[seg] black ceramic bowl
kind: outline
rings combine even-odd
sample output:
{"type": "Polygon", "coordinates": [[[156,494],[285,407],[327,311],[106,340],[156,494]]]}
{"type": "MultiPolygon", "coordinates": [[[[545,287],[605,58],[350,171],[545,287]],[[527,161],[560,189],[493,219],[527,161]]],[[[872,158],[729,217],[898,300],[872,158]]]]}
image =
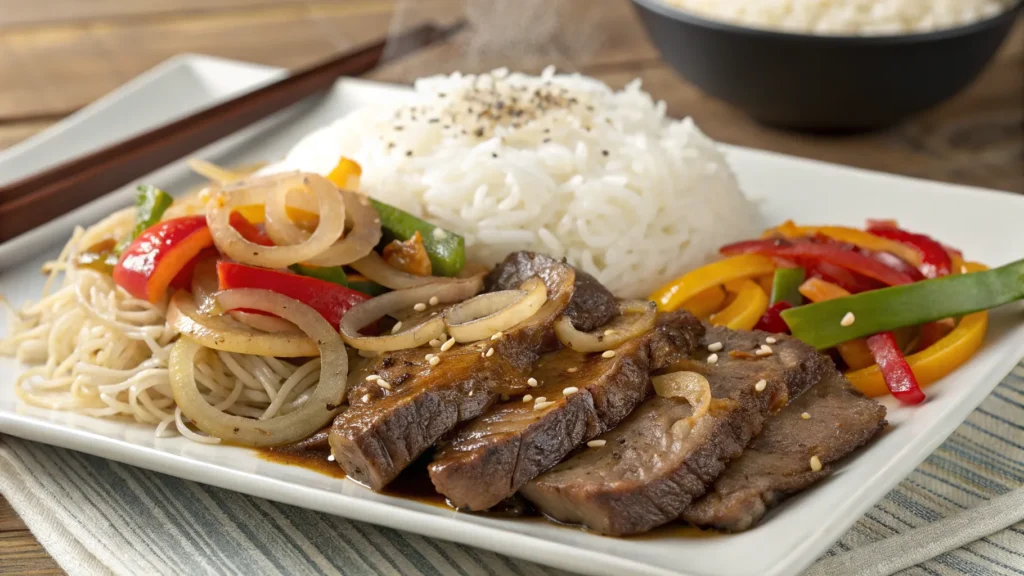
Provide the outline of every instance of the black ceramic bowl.
{"type": "Polygon", "coordinates": [[[705,19],[667,5],[660,0],[632,0],[650,36],[666,60],[689,81],[707,93],[739,107],[756,120],[773,126],[810,131],[862,131],[886,127],[948,99],[974,81],[1005,39],[1019,13],[1024,0],[1002,14],[971,25],[929,33],[892,36],[821,36],[754,29],[705,19]]]}

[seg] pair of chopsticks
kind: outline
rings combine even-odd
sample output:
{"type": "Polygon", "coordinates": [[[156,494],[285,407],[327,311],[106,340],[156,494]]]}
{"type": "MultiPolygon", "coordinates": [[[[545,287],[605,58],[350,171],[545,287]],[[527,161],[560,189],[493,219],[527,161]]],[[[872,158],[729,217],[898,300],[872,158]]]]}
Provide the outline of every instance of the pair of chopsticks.
{"type": "Polygon", "coordinates": [[[4,242],[102,196],[219,139],[246,127],[307,97],[328,90],[338,77],[364,74],[383,64],[400,58],[452,36],[466,26],[464,21],[445,27],[427,24],[395,37],[377,42],[295,73],[279,81],[142,134],[91,153],[0,188],[0,242],[4,242]]]}

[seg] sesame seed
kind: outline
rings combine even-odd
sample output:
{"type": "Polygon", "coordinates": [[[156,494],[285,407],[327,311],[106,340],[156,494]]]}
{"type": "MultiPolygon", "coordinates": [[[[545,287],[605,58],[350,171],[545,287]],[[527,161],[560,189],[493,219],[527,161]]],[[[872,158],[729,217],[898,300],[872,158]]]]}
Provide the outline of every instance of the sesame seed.
{"type": "Polygon", "coordinates": [[[492,340],[496,340],[500,339],[503,335],[503,332],[499,331],[492,335],[490,339],[492,340]]]}
{"type": "Polygon", "coordinates": [[[768,356],[772,354],[773,350],[767,345],[762,345],[759,349],[755,351],[755,356],[768,356]]]}
{"type": "Polygon", "coordinates": [[[402,321],[398,321],[393,327],[391,330],[391,333],[394,334],[398,332],[401,329],[402,325],[402,321]]]}
{"type": "Polygon", "coordinates": [[[568,396],[576,393],[579,391],[577,387],[566,387],[563,391],[562,390],[563,396],[568,396]]]}
{"type": "Polygon", "coordinates": [[[806,420],[811,419],[811,415],[807,412],[803,412],[801,415],[801,418],[806,420]]]}
{"type": "Polygon", "coordinates": [[[333,454],[329,454],[327,458],[328,461],[330,462],[334,462],[335,460],[335,458],[333,454]]]}
{"type": "Polygon", "coordinates": [[[475,391],[474,390],[470,390],[468,397],[472,397],[473,396],[475,391]]]}
{"type": "Polygon", "coordinates": [[[614,350],[609,350],[604,352],[601,356],[604,358],[613,358],[616,354],[614,350]]]}
{"type": "Polygon", "coordinates": [[[609,336],[614,334],[617,332],[613,329],[607,329],[602,333],[606,336],[609,336]]]}
{"type": "Polygon", "coordinates": [[[439,300],[437,296],[432,296],[429,300],[428,302],[430,306],[436,306],[439,302],[439,300]]]}
{"type": "Polygon", "coordinates": [[[413,308],[416,311],[422,311],[426,310],[427,306],[426,304],[421,302],[422,303],[416,303],[413,308]]]}
{"type": "Polygon", "coordinates": [[[377,383],[381,388],[385,389],[390,390],[392,387],[390,383],[383,379],[378,379],[377,383]]]}
{"type": "Polygon", "coordinates": [[[810,458],[810,464],[811,470],[816,472],[822,470],[822,464],[818,456],[815,455],[810,458]]]}
{"type": "Polygon", "coordinates": [[[547,401],[547,398],[543,396],[540,396],[535,399],[535,402],[542,403],[547,401]]]}
{"type": "Polygon", "coordinates": [[[361,401],[365,403],[370,401],[370,396],[367,392],[367,394],[365,394],[361,397],[361,401]]]}
{"type": "Polygon", "coordinates": [[[380,376],[375,374],[371,374],[365,377],[365,381],[372,382],[380,379],[380,376]]]}
{"type": "Polygon", "coordinates": [[[440,240],[446,238],[447,234],[443,229],[439,228],[435,228],[432,232],[432,236],[436,239],[440,240]]]}
{"type": "Polygon", "coordinates": [[[493,356],[494,352],[494,348],[488,348],[487,353],[486,351],[485,357],[489,357],[493,356]]]}
{"type": "Polygon", "coordinates": [[[551,406],[555,404],[555,402],[538,402],[534,404],[534,409],[537,410],[541,410],[551,406]]]}
{"type": "Polygon", "coordinates": [[[579,369],[575,367],[571,367],[567,369],[568,374],[569,373],[574,373],[579,369]]]}
{"type": "Polygon", "coordinates": [[[755,385],[755,389],[757,392],[761,392],[765,390],[767,383],[765,379],[760,379],[755,385]]]}
{"type": "Polygon", "coordinates": [[[707,359],[707,363],[712,364],[713,364],[717,363],[719,359],[718,354],[714,354],[709,355],[707,359]]]}
{"type": "Polygon", "coordinates": [[[441,340],[437,339],[433,339],[429,341],[429,345],[436,348],[437,347],[441,346],[443,342],[441,340]]]}
{"type": "Polygon", "coordinates": [[[429,360],[429,364],[432,366],[436,366],[441,362],[441,358],[436,356],[434,356],[429,360]]]}
{"type": "Polygon", "coordinates": [[[538,382],[535,378],[531,377],[527,380],[527,384],[531,387],[535,387],[538,386],[538,382]]]}
{"type": "Polygon", "coordinates": [[[852,312],[847,312],[841,320],[840,324],[844,327],[848,327],[854,324],[856,318],[852,312]]]}
{"type": "Polygon", "coordinates": [[[960,269],[961,274],[966,274],[968,273],[968,269],[966,265],[962,265],[960,269]]]}
{"type": "Polygon", "coordinates": [[[777,339],[773,337],[770,336],[765,339],[768,344],[775,344],[777,343],[777,339]]]}
{"type": "Polygon", "coordinates": [[[450,350],[455,344],[455,339],[456,338],[452,337],[446,341],[440,346],[440,350],[443,352],[450,350]]]}
{"type": "Polygon", "coordinates": [[[606,440],[599,439],[597,440],[592,440],[587,443],[587,447],[596,448],[602,447],[606,445],[606,440]]]}
{"type": "Polygon", "coordinates": [[[522,399],[523,402],[530,402],[533,400],[533,396],[529,394],[526,394],[522,399]]]}
{"type": "Polygon", "coordinates": [[[508,401],[510,398],[511,397],[507,394],[501,394],[500,398],[501,398],[502,401],[508,401]]]}
{"type": "Polygon", "coordinates": [[[717,352],[722,350],[724,345],[720,342],[716,342],[711,344],[707,346],[707,348],[709,352],[717,352]]]}

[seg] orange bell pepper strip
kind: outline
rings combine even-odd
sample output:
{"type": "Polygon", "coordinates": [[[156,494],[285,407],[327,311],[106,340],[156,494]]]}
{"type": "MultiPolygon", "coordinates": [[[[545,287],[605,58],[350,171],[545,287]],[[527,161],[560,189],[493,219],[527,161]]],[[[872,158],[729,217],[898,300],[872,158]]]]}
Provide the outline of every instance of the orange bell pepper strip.
{"type": "MultiPolygon", "coordinates": [[[[988,312],[982,311],[963,316],[953,330],[932,345],[906,358],[919,384],[922,388],[937,381],[950,373],[970,359],[983,344],[988,325],[988,312]]],[[[847,372],[846,376],[852,385],[868,397],[886,396],[889,392],[880,369],[876,365],[866,368],[847,372]]],[[[976,263],[966,263],[967,272],[975,272],[987,270],[986,266],[976,263]]]]}
{"type": "Polygon", "coordinates": [[[749,279],[728,282],[725,289],[736,294],[735,300],[719,312],[711,315],[709,320],[712,325],[723,326],[736,330],[751,330],[755,326],[767,309],[769,304],[768,294],[755,282],[749,279]]]}
{"type": "Polygon", "coordinates": [[[864,249],[891,253],[915,267],[920,267],[922,262],[921,254],[916,250],[902,243],[875,235],[855,228],[836,226],[798,226],[790,220],[768,232],[775,232],[787,238],[795,238],[811,236],[819,234],[840,242],[844,242],[864,249]]]}
{"type": "Polygon", "coordinates": [[[213,246],[213,240],[204,216],[187,216],[157,223],[139,234],[122,253],[113,270],[113,281],[135,297],[155,304],[163,299],[176,276],[203,250],[213,246]]]}
{"type": "Polygon", "coordinates": [[[362,172],[361,166],[356,162],[343,156],[338,163],[327,176],[326,178],[339,188],[353,190],[358,188],[360,179],[362,172]]]}
{"type": "Polygon", "coordinates": [[[726,300],[726,293],[721,286],[715,286],[696,295],[683,304],[682,308],[697,317],[706,320],[709,316],[722,308],[726,300]]]}
{"type": "MultiPolygon", "coordinates": [[[[837,345],[837,349],[848,366],[854,369],[866,368],[875,364],[873,355],[865,339],[856,339],[837,345]]],[[[849,296],[849,292],[839,286],[817,278],[810,278],[801,285],[799,290],[802,295],[812,302],[819,302],[849,296]]]]}
{"type": "Polygon", "coordinates": [[[677,311],[690,299],[707,290],[734,280],[754,278],[773,273],[776,265],[771,258],[757,254],[740,254],[707,265],[691,271],[673,280],[652,293],[649,299],[656,302],[660,311],[677,311]]]}

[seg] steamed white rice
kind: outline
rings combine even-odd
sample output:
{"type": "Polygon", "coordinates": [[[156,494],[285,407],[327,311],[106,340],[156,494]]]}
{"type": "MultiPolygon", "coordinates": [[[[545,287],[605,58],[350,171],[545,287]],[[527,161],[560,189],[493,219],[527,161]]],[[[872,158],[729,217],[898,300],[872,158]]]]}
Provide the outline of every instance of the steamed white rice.
{"type": "Polygon", "coordinates": [[[596,80],[576,75],[556,75],[549,68],[540,77],[498,71],[478,76],[457,74],[420,79],[411,105],[363,108],[304,138],[275,170],[298,169],[328,174],[342,155],[356,159],[362,166],[361,190],[465,236],[470,260],[491,265],[515,250],[529,249],[561,258],[593,275],[620,297],[642,297],[666,281],[713,258],[720,245],[748,236],[754,231],[754,209],[741,193],[721,153],[689,118],[677,121],[666,118],[664,102],[655,103],[636,81],[617,93],[596,80]]]}

